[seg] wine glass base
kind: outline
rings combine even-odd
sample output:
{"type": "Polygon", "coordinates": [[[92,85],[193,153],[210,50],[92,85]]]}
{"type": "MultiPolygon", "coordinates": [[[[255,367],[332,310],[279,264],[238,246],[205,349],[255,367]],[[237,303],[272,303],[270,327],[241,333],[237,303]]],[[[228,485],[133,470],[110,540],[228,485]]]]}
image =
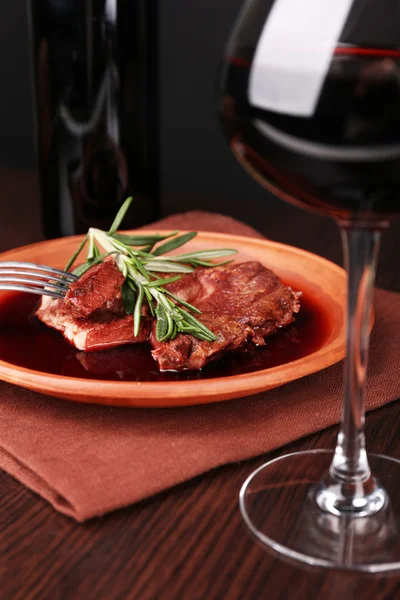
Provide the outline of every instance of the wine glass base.
{"type": "Polygon", "coordinates": [[[368,455],[371,469],[387,493],[389,500],[380,510],[371,516],[334,515],[324,511],[318,506],[315,497],[321,481],[327,473],[333,457],[333,451],[311,450],[287,455],[268,462],[253,472],[244,484],[240,493],[240,508],[244,519],[251,532],[262,542],[274,551],[292,560],[315,566],[375,573],[400,570],[400,461],[380,455],[368,455]]]}

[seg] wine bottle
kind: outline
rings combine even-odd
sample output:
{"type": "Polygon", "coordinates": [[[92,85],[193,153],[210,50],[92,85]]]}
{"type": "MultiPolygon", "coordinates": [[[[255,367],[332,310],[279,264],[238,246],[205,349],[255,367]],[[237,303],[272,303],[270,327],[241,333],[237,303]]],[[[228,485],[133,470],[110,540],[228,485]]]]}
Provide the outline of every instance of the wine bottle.
{"type": "Polygon", "coordinates": [[[125,198],[133,194],[134,202],[125,222],[128,229],[151,222],[159,213],[158,25],[156,0],[30,0],[30,14],[35,100],[34,107],[44,235],[51,238],[85,232],[91,226],[107,229],[125,198]]]}

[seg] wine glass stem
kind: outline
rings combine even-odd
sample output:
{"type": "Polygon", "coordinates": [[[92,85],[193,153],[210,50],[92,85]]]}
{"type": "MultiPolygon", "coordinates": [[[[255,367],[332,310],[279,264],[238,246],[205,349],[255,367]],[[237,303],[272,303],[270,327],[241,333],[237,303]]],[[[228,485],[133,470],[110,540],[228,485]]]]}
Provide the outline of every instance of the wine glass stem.
{"type": "Polygon", "coordinates": [[[377,512],[386,502],[385,493],[371,476],[365,445],[364,429],[365,411],[365,387],[369,342],[369,335],[371,311],[371,302],[380,242],[380,232],[366,229],[343,228],[341,230],[344,254],[348,278],[347,349],[344,373],[344,397],[340,429],[334,454],[329,473],[317,491],[316,500],[320,508],[334,514],[350,513],[363,516],[377,512]]]}
{"type": "Polygon", "coordinates": [[[365,388],[369,343],[370,316],[373,287],[375,279],[376,265],[380,242],[380,232],[376,231],[352,229],[342,229],[342,240],[346,267],[348,274],[347,349],[344,374],[344,398],[341,425],[334,457],[331,467],[331,474],[337,479],[346,482],[361,481],[367,478],[370,474],[365,447],[364,427],[365,411],[365,388]]]}

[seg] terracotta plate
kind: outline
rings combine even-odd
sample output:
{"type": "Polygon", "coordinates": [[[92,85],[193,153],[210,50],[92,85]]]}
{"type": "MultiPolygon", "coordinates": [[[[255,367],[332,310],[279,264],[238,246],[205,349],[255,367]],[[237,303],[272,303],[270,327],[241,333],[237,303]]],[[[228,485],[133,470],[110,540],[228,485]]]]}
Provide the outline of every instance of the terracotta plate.
{"type": "MultiPolygon", "coordinates": [[[[328,333],[322,347],[305,357],[279,366],[250,373],[212,379],[159,382],[133,382],[95,380],[54,375],[25,368],[0,360],[0,379],[46,394],[75,401],[130,407],[155,407],[182,406],[226,400],[253,394],[273,388],[321,370],[341,360],[345,354],[345,325],[344,321],[346,288],[346,275],[343,269],[320,257],[299,249],[278,243],[245,237],[203,232],[190,245],[191,249],[200,249],[230,247],[239,250],[236,260],[257,260],[272,269],[293,287],[302,290],[324,310],[328,333]]],[[[0,254],[0,260],[15,260],[36,262],[62,268],[79,243],[80,235],[31,245],[0,254]]]]}

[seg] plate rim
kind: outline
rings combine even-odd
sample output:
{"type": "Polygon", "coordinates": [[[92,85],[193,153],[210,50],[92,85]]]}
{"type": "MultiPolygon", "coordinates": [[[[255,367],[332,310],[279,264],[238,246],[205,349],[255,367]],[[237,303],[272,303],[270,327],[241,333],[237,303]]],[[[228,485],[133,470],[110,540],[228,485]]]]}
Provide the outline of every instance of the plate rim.
{"type": "MultiPolygon", "coordinates": [[[[270,368],[252,372],[209,379],[181,381],[149,382],[107,381],[108,380],[78,378],[37,371],[0,360],[0,380],[46,394],[80,402],[117,405],[115,401],[107,402],[105,396],[118,400],[126,400],[125,407],[162,407],[185,406],[227,400],[257,393],[281,386],[334,365],[345,357],[345,332],[341,331],[331,343],[304,357],[270,368]],[[100,382],[102,389],[101,402],[93,396],[93,387],[100,382]],[[316,355],[325,362],[317,370],[313,366],[316,355]],[[68,391],[65,396],[59,388],[60,383],[68,381],[68,391]],[[157,404],[161,399],[151,397],[157,392],[160,397],[160,389],[164,400],[161,404],[157,404]],[[176,387],[179,383],[180,394],[170,394],[176,387]],[[235,383],[234,389],[226,390],[230,382],[235,383]],[[17,374],[22,374],[25,380],[21,381],[17,374]],[[140,389],[140,397],[134,397],[140,389]],[[276,381],[277,375],[280,381],[276,381]]],[[[303,256],[328,268],[342,278],[344,285],[348,276],[342,267],[323,257],[301,248],[267,239],[206,231],[198,231],[198,236],[208,241],[217,240],[225,243],[231,241],[255,247],[265,246],[277,250],[281,249],[287,253],[303,256]]],[[[0,253],[0,260],[17,259],[15,255],[46,246],[54,246],[56,252],[59,245],[79,243],[85,235],[75,235],[51,240],[46,240],[22,246],[0,253]]],[[[126,230],[127,232],[168,233],[168,229],[148,229],[126,230]]],[[[186,233],[187,229],[180,229],[180,233],[186,233]]]]}

